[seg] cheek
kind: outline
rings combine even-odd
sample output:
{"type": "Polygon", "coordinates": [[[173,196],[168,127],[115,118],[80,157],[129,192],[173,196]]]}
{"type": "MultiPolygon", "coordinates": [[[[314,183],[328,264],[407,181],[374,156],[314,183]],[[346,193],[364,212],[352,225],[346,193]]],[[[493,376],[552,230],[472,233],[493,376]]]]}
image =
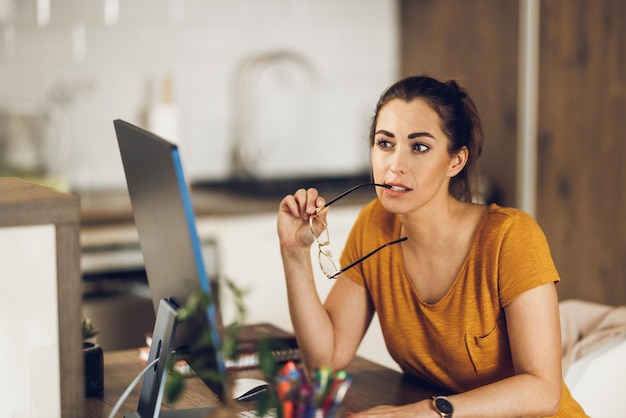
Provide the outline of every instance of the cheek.
{"type": "Polygon", "coordinates": [[[385,168],[385,164],[378,154],[376,153],[371,153],[370,157],[371,167],[372,172],[376,177],[376,175],[384,172],[385,168]]]}
{"type": "Polygon", "coordinates": [[[380,167],[384,166],[389,158],[389,152],[385,152],[375,147],[370,149],[370,159],[371,163],[380,167]]]}

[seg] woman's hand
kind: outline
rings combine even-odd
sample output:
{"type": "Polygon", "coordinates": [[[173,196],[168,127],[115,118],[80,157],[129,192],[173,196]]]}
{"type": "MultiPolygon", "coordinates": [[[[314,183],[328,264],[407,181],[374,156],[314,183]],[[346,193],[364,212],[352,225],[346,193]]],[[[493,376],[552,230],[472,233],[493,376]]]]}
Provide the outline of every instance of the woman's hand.
{"type": "Polygon", "coordinates": [[[345,415],[354,418],[381,417],[396,417],[400,418],[404,417],[411,418],[440,418],[440,415],[433,409],[431,400],[424,400],[419,402],[402,406],[379,406],[356,413],[351,413],[349,412],[345,415]]]}
{"type": "Polygon", "coordinates": [[[334,333],[333,326],[328,313],[324,307],[316,289],[311,257],[311,245],[314,241],[309,224],[309,217],[315,213],[317,207],[323,207],[325,201],[319,195],[316,189],[300,189],[293,194],[284,197],[280,204],[277,219],[277,228],[285,277],[290,316],[302,358],[306,365],[311,370],[318,367],[331,364],[334,344],[334,333]]]}
{"type": "MultiPolygon", "coordinates": [[[[324,206],[325,201],[314,188],[309,188],[308,190],[300,189],[293,194],[286,197],[280,202],[277,223],[278,234],[281,248],[298,247],[309,247],[313,242],[313,238],[310,230],[309,221],[309,217],[316,212],[316,208],[324,206]]],[[[323,212],[317,215],[325,222],[325,216],[323,212]]]]}

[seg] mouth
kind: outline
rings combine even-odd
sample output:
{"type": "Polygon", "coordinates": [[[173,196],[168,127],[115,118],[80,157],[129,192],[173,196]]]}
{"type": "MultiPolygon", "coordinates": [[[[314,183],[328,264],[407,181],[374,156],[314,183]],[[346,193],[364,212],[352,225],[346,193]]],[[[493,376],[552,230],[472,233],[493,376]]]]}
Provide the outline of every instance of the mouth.
{"type": "Polygon", "coordinates": [[[407,192],[412,190],[413,189],[409,188],[403,186],[397,185],[385,184],[386,185],[384,186],[390,190],[400,192],[407,192]]]}

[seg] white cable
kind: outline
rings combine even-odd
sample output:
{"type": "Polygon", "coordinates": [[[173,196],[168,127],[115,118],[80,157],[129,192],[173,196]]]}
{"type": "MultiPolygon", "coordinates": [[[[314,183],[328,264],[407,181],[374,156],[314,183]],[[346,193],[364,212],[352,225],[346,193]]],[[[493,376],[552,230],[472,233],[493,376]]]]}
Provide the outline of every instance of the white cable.
{"type": "Polygon", "coordinates": [[[126,390],[121,396],[118,401],[109,415],[109,418],[114,418],[116,414],[119,410],[121,406],[131,392],[144,375],[159,361],[158,357],[148,364],[135,379],[127,388],[126,390]]]}

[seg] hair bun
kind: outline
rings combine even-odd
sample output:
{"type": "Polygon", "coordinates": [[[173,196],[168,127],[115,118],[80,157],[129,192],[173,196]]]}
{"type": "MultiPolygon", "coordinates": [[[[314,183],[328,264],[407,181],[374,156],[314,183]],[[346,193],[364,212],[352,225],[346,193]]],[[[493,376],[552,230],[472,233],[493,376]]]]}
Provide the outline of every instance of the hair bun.
{"type": "Polygon", "coordinates": [[[461,100],[468,96],[467,95],[466,92],[462,89],[460,87],[456,81],[455,80],[451,80],[446,83],[446,84],[450,87],[452,91],[461,100]]]}

